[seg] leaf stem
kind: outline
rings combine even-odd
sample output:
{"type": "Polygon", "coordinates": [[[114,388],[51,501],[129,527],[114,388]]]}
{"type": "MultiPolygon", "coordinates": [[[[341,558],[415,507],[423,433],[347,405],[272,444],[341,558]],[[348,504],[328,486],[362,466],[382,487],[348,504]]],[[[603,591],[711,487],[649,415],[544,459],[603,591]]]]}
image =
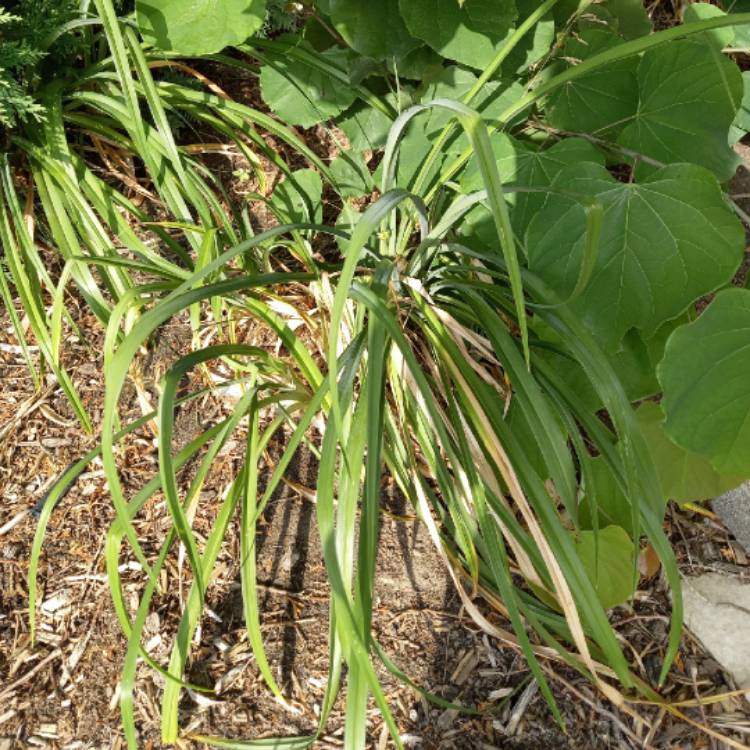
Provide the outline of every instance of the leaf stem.
{"type": "MultiPolygon", "coordinates": [[[[490,133],[500,131],[511,119],[529,106],[554,90],[600,67],[644,52],[664,43],[694,34],[728,26],[750,23],[750,12],[726,17],[717,17],[670,28],[660,31],[648,36],[629,41],[594,56],[560,73],[522,96],[499,116],[490,133]]],[[[469,147],[451,164],[425,198],[426,202],[432,200],[442,184],[453,177],[468,161],[473,152],[469,147]]]]}
{"type": "MultiPolygon", "coordinates": [[[[546,0],[531,14],[524,21],[516,30],[497,53],[495,57],[462,100],[464,104],[469,105],[489,80],[493,77],[504,61],[520,41],[559,0],[546,0]]],[[[455,121],[450,121],[444,128],[440,135],[435,141],[426,159],[421,168],[413,187],[413,192],[418,193],[423,186],[431,169],[445,142],[456,126],[455,121]]]]}

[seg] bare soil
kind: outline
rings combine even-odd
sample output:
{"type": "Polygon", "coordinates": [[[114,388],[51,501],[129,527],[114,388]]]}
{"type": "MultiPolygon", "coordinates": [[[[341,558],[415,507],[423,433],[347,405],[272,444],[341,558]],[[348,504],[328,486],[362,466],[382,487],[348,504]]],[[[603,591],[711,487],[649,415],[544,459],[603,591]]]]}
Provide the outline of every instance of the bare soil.
{"type": "MultiPolygon", "coordinates": [[[[436,551],[395,493],[384,493],[374,628],[380,644],[417,684],[458,704],[484,709],[482,717],[464,716],[435,707],[380,669],[385,689],[400,727],[410,743],[421,748],[703,748],[724,746],[693,726],[654,707],[631,705],[640,720],[607,704],[577,674],[546,664],[568,733],[556,726],[520,655],[512,648],[486,638],[463,613],[436,551]]],[[[103,539],[114,516],[100,468],[94,463],[54,512],[43,549],[39,643],[31,647],[28,635],[28,557],[36,521],[28,515],[0,537],[0,748],[123,748],[116,697],[125,640],[117,624],[104,576],[103,539]]],[[[181,726],[187,732],[245,738],[302,734],[314,730],[327,676],[328,589],[312,499],[316,473],[313,456],[301,453],[288,474],[290,482],[268,507],[256,538],[263,624],[269,658],[293,710],[280,708],[263,684],[244,638],[239,582],[239,531],[233,527],[221,555],[187,677],[194,683],[221,690],[209,699],[186,693],[181,706],[181,726]]],[[[0,453],[0,528],[32,507],[51,481],[95,442],[74,424],[65,399],[54,386],[37,394],[17,354],[1,352],[0,425],[5,428],[0,453]]],[[[655,682],[665,646],[670,603],[660,573],[644,581],[632,608],[620,608],[613,614],[643,678],[655,682]]],[[[686,574],[716,568],[747,580],[750,576],[747,559],[714,518],[673,510],[667,520],[686,574]]],[[[730,691],[734,685],[717,665],[687,633],[679,659],[662,694],[673,702],[730,691]]],[[[167,660],[187,579],[176,556],[168,564],[166,592],[154,604],[144,637],[149,651],[159,662],[167,660]]],[[[688,718],[741,741],[750,731],[748,705],[742,698],[728,697],[716,704],[686,711],[688,718]]],[[[144,665],[140,669],[136,713],[142,748],[159,748],[160,678],[144,665]]],[[[68,363],[94,414],[101,399],[100,362],[90,356],[101,347],[70,341],[68,363]]],[[[156,470],[154,440],[145,432],[131,440],[123,456],[123,480],[135,491],[156,470]]],[[[240,458],[230,450],[206,487],[195,527],[200,536],[208,531],[221,493],[240,458]]],[[[139,516],[138,529],[147,554],[153,554],[168,523],[167,512],[158,498],[139,516]]],[[[182,444],[226,407],[210,400],[179,414],[177,442],[182,444]]],[[[179,322],[166,329],[150,363],[156,373],[184,347],[179,322]]],[[[319,747],[340,747],[344,720],[339,703],[319,747]]],[[[126,598],[133,599],[144,586],[143,573],[133,563],[123,574],[126,598]]],[[[378,713],[373,708],[369,735],[372,748],[389,747],[378,713]]],[[[181,747],[202,747],[186,738],[181,747]]]]}

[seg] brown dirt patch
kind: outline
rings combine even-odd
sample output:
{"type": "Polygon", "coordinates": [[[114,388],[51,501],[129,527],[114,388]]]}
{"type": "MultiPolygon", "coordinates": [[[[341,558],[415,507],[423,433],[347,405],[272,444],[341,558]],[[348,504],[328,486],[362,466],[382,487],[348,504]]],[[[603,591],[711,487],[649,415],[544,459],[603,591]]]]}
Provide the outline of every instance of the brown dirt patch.
{"type": "MultiPolygon", "coordinates": [[[[381,525],[374,630],[381,645],[417,684],[458,704],[491,709],[482,717],[464,717],[434,706],[379,668],[384,688],[402,732],[414,746],[430,749],[494,748],[711,747],[709,740],[692,726],[648,707],[637,707],[644,724],[606,704],[579,675],[546,664],[569,734],[557,728],[519,653],[485,636],[463,613],[437,553],[397,496],[386,495],[381,525]]],[[[93,464],[53,514],[42,555],[39,643],[29,645],[27,567],[35,521],[26,516],[0,539],[0,748],[124,748],[115,694],[126,643],[117,624],[104,575],[103,540],[114,515],[99,465],[93,464]]],[[[328,587],[310,491],[314,489],[316,470],[313,457],[301,453],[289,472],[290,483],[269,505],[258,530],[257,545],[263,631],[273,671],[298,714],[281,709],[263,684],[245,640],[239,586],[239,536],[236,524],[231,527],[219,559],[198,641],[194,644],[187,677],[198,684],[224,687],[209,703],[185,693],[181,704],[181,727],[192,732],[247,738],[307,733],[314,729],[327,675],[328,587]]],[[[30,508],[65,467],[94,444],[73,423],[64,397],[54,385],[40,402],[17,354],[2,353],[0,418],[12,426],[0,455],[0,527],[30,508]],[[31,398],[34,408],[17,421],[19,406],[31,398]]],[[[632,608],[620,608],[613,614],[644,679],[654,682],[665,646],[670,599],[659,575],[644,584],[632,608]]],[[[749,572],[723,528],[714,519],[673,512],[669,524],[685,570],[720,566],[745,579],[749,572]]],[[[674,701],[731,690],[731,681],[688,635],[663,694],[674,701]]],[[[174,555],[167,567],[167,593],[155,600],[143,640],[156,660],[167,663],[188,576],[174,555]]],[[[140,665],[136,711],[141,747],[159,748],[160,677],[140,665]]],[[[67,362],[95,416],[101,402],[101,364],[89,355],[101,347],[95,342],[69,342],[67,362]]],[[[131,491],[141,486],[157,467],[153,438],[145,431],[129,440],[123,455],[123,481],[131,491]]],[[[713,706],[687,711],[690,717],[741,739],[749,725],[747,704],[734,697],[713,706]]],[[[205,487],[195,527],[199,535],[207,535],[223,489],[237,469],[240,454],[229,450],[205,487]]],[[[154,555],[169,523],[165,508],[157,496],[139,516],[138,531],[147,555],[154,555]]],[[[148,360],[148,374],[160,373],[186,346],[184,322],[169,325],[148,360]]],[[[210,400],[179,414],[176,441],[182,444],[226,409],[222,402],[210,400]]],[[[144,585],[143,572],[125,559],[122,584],[132,607],[144,585]]],[[[340,747],[344,719],[339,700],[320,748],[340,747]]],[[[386,747],[381,721],[373,706],[369,736],[372,748],[386,747]]],[[[185,739],[184,748],[201,747],[185,739]]]]}

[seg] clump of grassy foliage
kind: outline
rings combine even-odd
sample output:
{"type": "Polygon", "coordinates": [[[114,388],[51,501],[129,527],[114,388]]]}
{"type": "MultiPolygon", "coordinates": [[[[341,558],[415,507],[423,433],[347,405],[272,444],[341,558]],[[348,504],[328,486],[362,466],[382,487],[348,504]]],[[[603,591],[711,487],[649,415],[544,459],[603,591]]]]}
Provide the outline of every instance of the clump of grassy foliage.
{"type": "MultiPolygon", "coordinates": [[[[206,52],[207,59],[259,74],[263,95],[280,117],[303,127],[337,116],[352,147],[331,165],[317,156],[288,124],[217,93],[155,76],[165,66],[193,75],[190,63],[142,43],[132,25],[118,18],[110,0],[95,0],[94,56],[68,77],[35,92],[45,112],[42,126],[13,135],[14,158],[28,169],[38,205],[37,224],[65,261],[61,278],[51,279],[28,228],[8,157],[0,165],[0,233],[10,278],[42,352],[86,428],[92,426],[60,357],[64,289],[72,281],[106,329],[106,388],[100,447],[67,471],[49,497],[41,517],[30,568],[32,633],[36,606],[36,577],[43,533],[55,501],[96,455],[101,455],[117,518],[107,537],[106,555],[110,589],[128,645],[120,691],[123,723],[130,748],[139,746],[133,708],[137,659],[142,658],[165,677],[161,730],[165,743],[178,741],[178,700],[185,683],[186,666],[217,557],[234,514],[241,517],[242,589],[247,636],[268,689],[284,701],[263,647],[255,575],[255,527],[300,445],[319,454],[315,509],[331,588],[329,681],[316,735],[278,740],[274,747],[307,748],[324,730],[346,670],[346,746],[365,747],[368,699],[373,696],[398,747],[400,736],[377,677],[375,661],[408,682],[408,675],[384,651],[371,632],[382,475],[388,471],[426,526],[471,616],[486,632],[521,648],[555,715],[560,717],[538,658],[554,658],[584,673],[617,704],[628,689],[658,697],[631,669],[606,612],[634,592],[641,539],[654,547],[674,591],[674,617],[664,654],[663,679],[679,647],[681,611],[677,567],[661,526],[666,498],[672,495],[631,402],[658,392],[654,371],[668,335],[699,296],[728,282],[741,259],[741,229],[723,199],[721,184],[730,165],[724,148],[738,102],[726,123],[700,121],[704,134],[724,131],[722,148],[699,150],[701,133],[691,135],[695,164],[685,164],[685,144],[670,154],[619,120],[638,121],[649,78],[639,68],[717,58],[711,32],[733,23],[722,17],[657,33],[607,4],[554,16],[556,0],[519,10],[506,1],[510,27],[499,31],[478,75],[473,32],[460,5],[441,6],[456,24],[456,41],[438,39],[400,2],[405,33],[377,36],[383,45],[403,44],[399,54],[373,46],[347,2],[318,4],[298,38],[254,39],[238,49],[255,59],[206,52]],[[157,412],[121,429],[118,402],[142,347],[166,321],[188,311],[198,344],[204,324],[243,316],[274,333],[281,356],[239,341],[231,334],[176,361],[162,381],[157,412]],[[186,116],[232,141],[264,180],[260,154],[286,175],[270,206],[281,225],[256,235],[247,214],[174,136],[169,119],[186,116]],[[200,393],[176,396],[184,375],[216,360],[232,368],[243,394],[228,416],[173,455],[173,424],[178,406],[200,393]],[[168,557],[179,543],[185,548],[193,577],[168,665],[158,664],[145,652],[140,638],[168,557]],[[225,494],[205,544],[198,543],[190,524],[214,459],[234,434],[242,436],[245,462],[225,494]],[[89,144],[137,159],[149,192],[171,217],[161,223],[93,171],[85,155],[89,144]],[[159,426],[159,471],[142,490],[128,498],[118,472],[118,441],[153,418],[159,426]],[[646,195],[659,219],[640,222],[649,250],[660,246],[691,268],[688,282],[669,286],[623,225],[621,206],[636,210],[646,195]],[[156,558],[145,554],[132,521],[155,492],[162,492],[173,523],[156,558]],[[135,612],[124,601],[119,569],[124,556],[134,556],[149,577],[135,612]],[[622,112],[591,122],[598,100],[570,110],[566,102],[618,84],[622,112]],[[680,229],[686,214],[714,258],[709,275],[680,229]],[[292,170],[267,143],[262,128],[306,158],[310,168],[292,170]],[[264,448],[286,429],[283,455],[261,485],[264,448]],[[323,186],[342,201],[337,226],[322,224],[323,186]],[[604,167],[628,158],[636,183],[622,187],[604,167]],[[615,266],[634,299],[614,299],[608,270],[615,266]],[[180,488],[177,471],[194,455],[200,466],[188,488],[180,488]],[[591,38],[573,66],[572,31],[591,38]],[[383,151],[376,175],[366,167],[364,153],[383,151]],[[334,242],[341,254],[323,261],[316,249],[334,242]],[[585,137],[548,142],[548,131],[579,133],[585,137]],[[487,606],[510,622],[513,632],[498,627],[487,606]],[[641,299],[634,278],[660,294],[641,299]],[[604,25],[612,37],[595,40],[604,25]]],[[[264,743],[201,738],[221,747],[262,747],[264,743]]],[[[261,26],[265,5],[247,3],[261,26]]],[[[714,62],[735,89],[735,75],[714,62]]],[[[6,305],[12,295],[2,275],[6,305]]]]}

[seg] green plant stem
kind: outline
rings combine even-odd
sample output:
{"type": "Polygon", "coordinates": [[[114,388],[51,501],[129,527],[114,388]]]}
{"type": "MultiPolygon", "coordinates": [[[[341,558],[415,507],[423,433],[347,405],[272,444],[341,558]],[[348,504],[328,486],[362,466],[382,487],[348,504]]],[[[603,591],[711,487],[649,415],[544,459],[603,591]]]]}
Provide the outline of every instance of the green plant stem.
{"type": "MultiPolygon", "coordinates": [[[[511,119],[554,90],[602,66],[642,53],[667,42],[719,28],[750,23],[750,12],[726,17],[718,17],[666,29],[649,36],[631,40],[594,56],[566,70],[530,91],[500,114],[492,128],[491,133],[497,132],[506,126],[511,119]]],[[[443,184],[453,178],[466,164],[473,154],[473,149],[467,148],[446,170],[427,194],[425,200],[429,203],[443,184]]]]}
{"type": "MultiPolygon", "coordinates": [[[[503,62],[521,40],[553,7],[560,0],[545,0],[518,28],[497,53],[492,61],[462,100],[463,104],[470,105],[474,99],[482,90],[484,86],[495,74],[503,62]]],[[[445,126],[433,145],[426,159],[423,163],[413,186],[413,191],[418,194],[425,182],[433,165],[446,141],[455,128],[456,123],[452,121],[445,126]]]]}

